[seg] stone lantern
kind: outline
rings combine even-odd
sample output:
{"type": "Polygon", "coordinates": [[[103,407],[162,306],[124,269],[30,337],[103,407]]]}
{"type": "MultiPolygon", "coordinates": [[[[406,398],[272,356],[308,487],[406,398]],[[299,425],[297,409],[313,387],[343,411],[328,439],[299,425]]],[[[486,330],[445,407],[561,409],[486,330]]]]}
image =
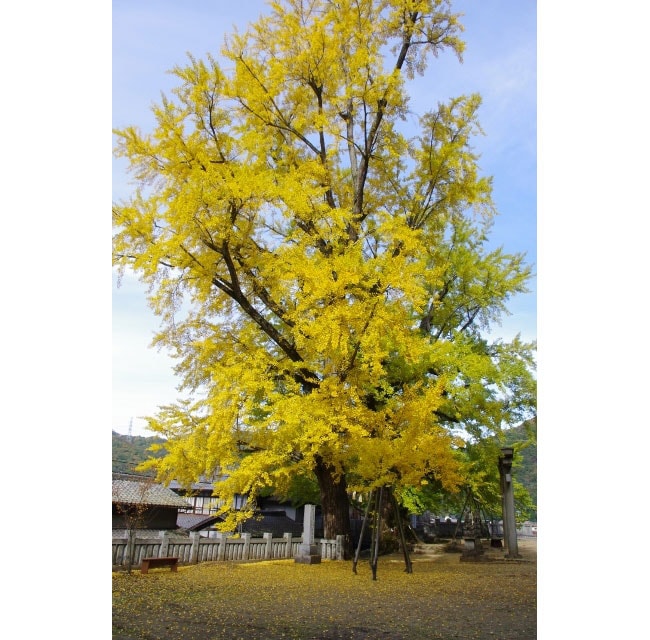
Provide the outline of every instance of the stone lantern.
{"type": "Polygon", "coordinates": [[[514,454],[514,449],[510,447],[501,448],[501,454],[498,461],[501,483],[503,522],[504,539],[506,550],[506,557],[513,558],[517,558],[521,557],[518,552],[514,503],[514,495],[512,477],[512,466],[514,454]]]}

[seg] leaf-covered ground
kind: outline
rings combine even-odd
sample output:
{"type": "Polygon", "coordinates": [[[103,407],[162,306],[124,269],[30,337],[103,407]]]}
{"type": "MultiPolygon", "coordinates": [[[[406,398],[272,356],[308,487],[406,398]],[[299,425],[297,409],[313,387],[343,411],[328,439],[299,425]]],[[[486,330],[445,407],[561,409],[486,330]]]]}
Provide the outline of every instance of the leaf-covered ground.
{"type": "Polygon", "coordinates": [[[445,552],[442,545],[430,545],[425,553],[413,554],[413,574],[406,574],[402,555],[381,556],[375,582],[367,560],[360,562],[354,575],[351,562],[324,561],[318,565],[298,564],[291,560],[248,563],[205,563],[181,568],[175,574],[167,568],[152,570],[145,576],[138,572],[113,574],[113,640],[288,640],[371,640],[426,640],[447,639],[534,640],[536,636],[536,541],[519,541],[520,560],[504,560],[502,551],[490,549],[485,553],[493,561],[479,562],[460,562],[460,553],[445,552]]]}

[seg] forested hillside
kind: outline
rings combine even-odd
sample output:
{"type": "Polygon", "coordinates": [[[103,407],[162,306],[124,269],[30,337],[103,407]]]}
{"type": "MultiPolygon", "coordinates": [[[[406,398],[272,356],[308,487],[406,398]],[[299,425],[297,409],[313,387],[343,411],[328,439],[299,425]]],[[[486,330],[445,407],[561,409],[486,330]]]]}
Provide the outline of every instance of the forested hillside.
{"type": "Polygon", "coordinates": [[[137,473],[135,467],[148,458],[154,456],[162,456],[161,452],[154,453],[147,450],[152,444],[165,442],[161,438],[155,437],[132,436],[124,435],[112,431],[112,469],[113,473],[137,473]]]}
{"type": "MultiPolygon", "coordinates": [[[[514,446],[516,451],[515,458],[515,467],[513,471],[514,476],[528,491],[535,505],[537,505],[537,450],[536,441],[537,431],[536,417],[506,432],[506,444],[509,446],[514,446]],[[524,442],[531,442],[524,447],[524,442]]],[[[536,520],[536,509],[532,518],[536,520]]]]}

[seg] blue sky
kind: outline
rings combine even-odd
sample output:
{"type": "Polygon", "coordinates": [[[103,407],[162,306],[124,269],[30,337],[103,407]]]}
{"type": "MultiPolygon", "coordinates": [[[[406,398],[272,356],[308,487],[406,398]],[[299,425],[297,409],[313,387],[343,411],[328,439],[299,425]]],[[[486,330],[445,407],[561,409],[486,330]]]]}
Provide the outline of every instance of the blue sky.
{"type": "MultiPolygon", "coordinates": [[[[475,140],[483,173],[494,178],[494,197],[499,213],[492,234],[493,242],[511,252],[526,252],[528,262],[536,268],[537,256],[537,146],[537,74],[536,3],[529,0],[457,0],[453,9],[464,13],[466,48],[463,65],[449,53],[431,61],[424,77],[410,84],[411,108],[418,114],[451,97],[478,91],[483,98],[480,120],[486,135],[475,140]]],[[[267,8],[262,0],[199,2],[113,0],[112,7],[112,125],[118,128],[134,124],[147,133],[155,125],[150,106],[160,100],[161,91],[169,95],[175,82],[168,70],[187,61],[187,51],[200,58],[209,52],[217,55],[225,34],[235,25],[242,29],[267,8]]],[[[176,400],[176,382],[171,371],[172,361],[164,354],[148,347],[159,321],[146,305],[143,288],[133,279],[126,278],[118,289],[113,281],[112,308],[112,429],[126,434],[131,424],[134,435],[149,435],[140,416],[154,414],[157,406],[176,400]]],[[[512,313],[494,333],[507,339],[520,332],[525,340],[537,339],[536,280],[531,281],[531,293],[514,298],[509,306],[512,313]]],[[[131,189],[123,160],[113,160],[112,200],[128,197],[131,189]]]]}

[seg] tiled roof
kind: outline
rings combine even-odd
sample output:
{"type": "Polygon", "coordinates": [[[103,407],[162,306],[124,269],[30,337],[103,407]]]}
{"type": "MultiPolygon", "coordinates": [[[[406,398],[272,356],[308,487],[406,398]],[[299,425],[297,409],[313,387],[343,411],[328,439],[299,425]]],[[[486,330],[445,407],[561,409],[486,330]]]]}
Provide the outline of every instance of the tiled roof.
{"type": "Polygon", "coordinates": [[[183,513],[179,513],[176,522],[178,527],[190,531],[198,531],[211,525],[220,520],[221,519],[213,515],[183,513]]]}
{"type": "Polygon", "coordinates": [[[136,538],[158,538],[163,530],[169,538],[186,539],[190,536],[187,531],[179,530],[141,529],[135,529],[130,531],[127,529],[112,529],[112,538],[128,538],[129,534],[130,533],[134,534],[136,538]]]}
{"type": "Polygon", "coordinates": [[[113,503],[131,504],[144,504],[154,506],[164,506],[184,508],[188,506],[188,502],[169,489],[159,484],[148,482],[133,481],[129,480],[113,479],[112,484],[112,499],[113,503]]]}
{"type": "MultiPolygon", "coordinates": [[[[189,489],[190,491],[207,492],[212,492],[214,488],[214,482],[197,482],[193,483],[189,489]]],[[[187,489],[184,485],[179,482],[173,479],[168,485],[170,489],[187,491],[187,489]]]]}
{"type": "MultiPolygon", "coordinates": [[[[208,479],[203,476],[196,482],[192,483],[190,489],[196,491],[213,491],[216,482],[222,481],[228,478],[228,475],[217,475],[215,474],[212,479],[208,479]]],[[[176,480],[172,480],[168,485],[170,488],[180,490],[180,489],[187,490],[187,487],[183,484],[176,480]]]]}

